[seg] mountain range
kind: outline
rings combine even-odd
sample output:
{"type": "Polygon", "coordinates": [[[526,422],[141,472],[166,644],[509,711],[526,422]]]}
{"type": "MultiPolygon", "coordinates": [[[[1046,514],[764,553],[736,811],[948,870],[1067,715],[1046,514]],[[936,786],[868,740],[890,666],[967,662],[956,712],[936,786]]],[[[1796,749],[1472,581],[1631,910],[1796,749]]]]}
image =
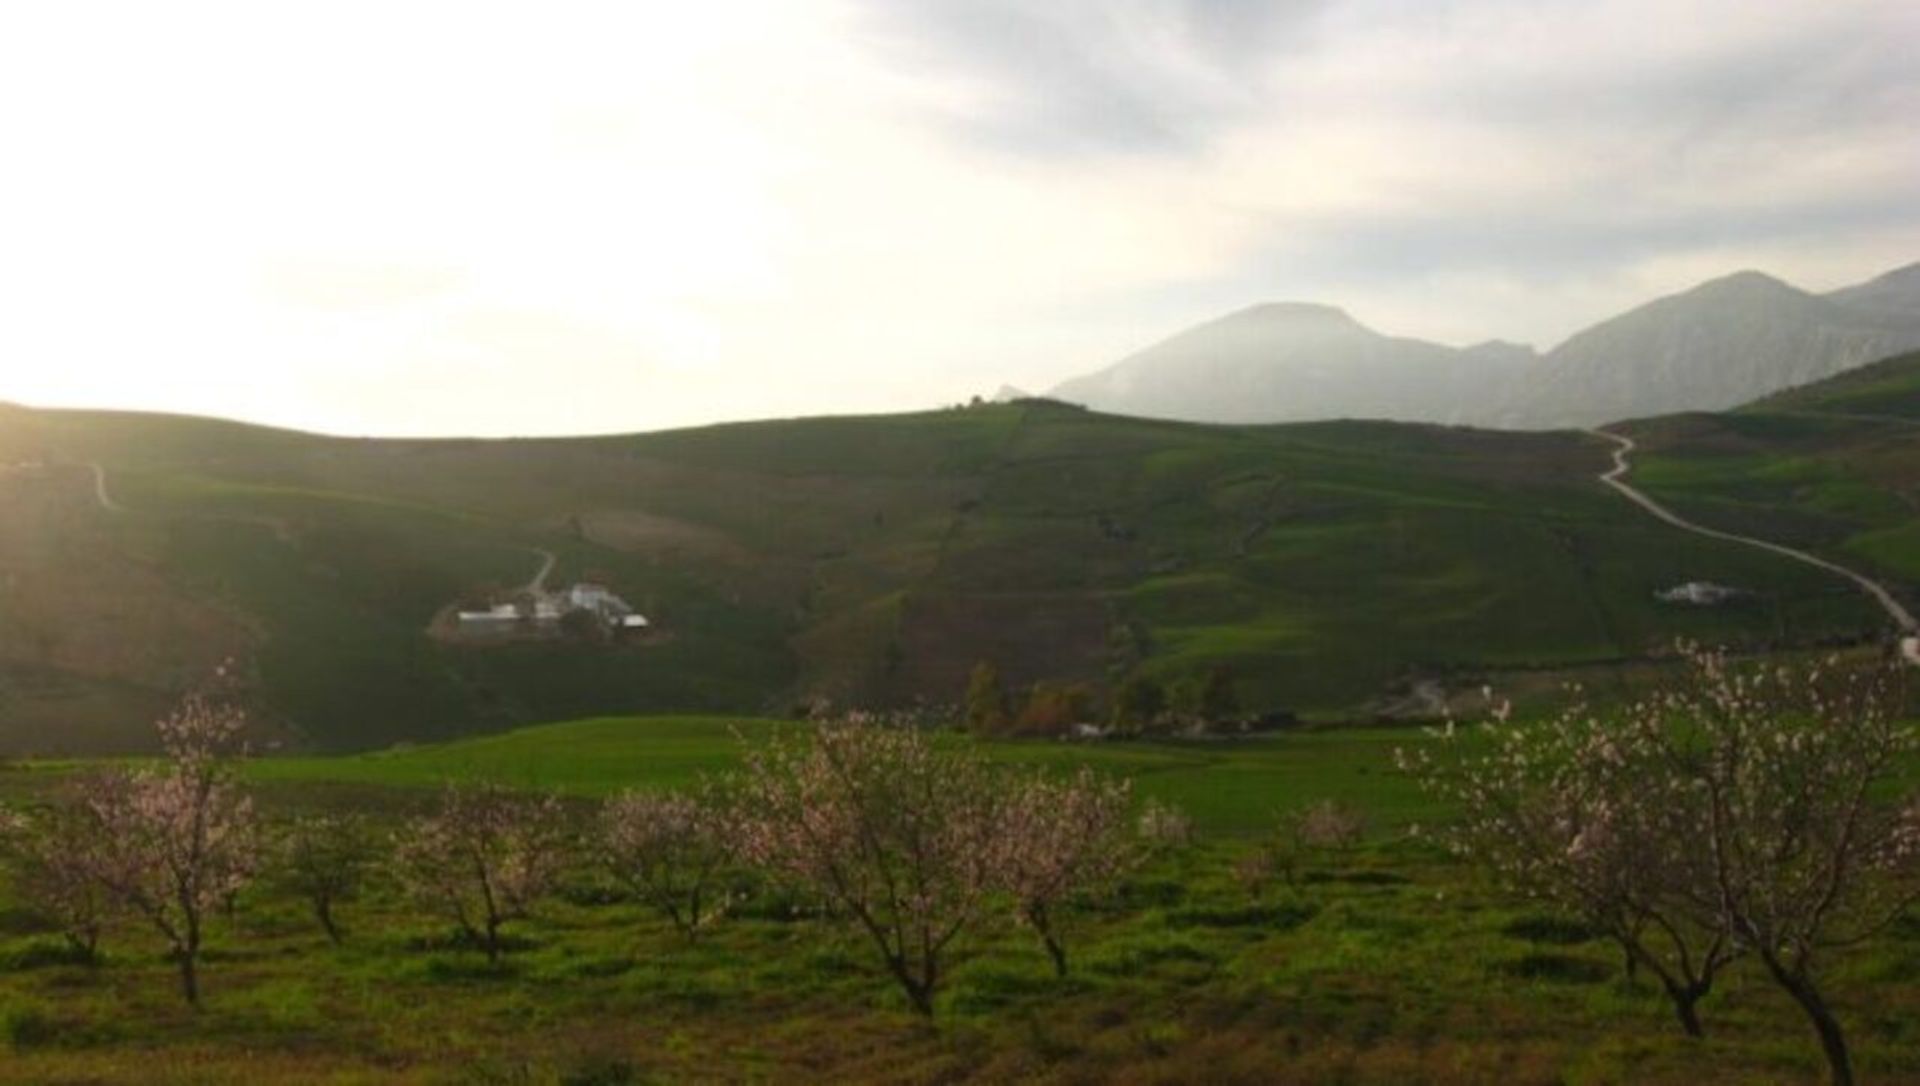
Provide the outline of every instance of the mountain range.
{"type": "Polygon", "coordinates": [[[1465,348],[1380,333],[1333,306],[1294,302],[1253,306],[1181,332],[1099,371],[1063,382],[1049,396],[1113,413],[1192,421],[1248,423],[1360,418],[1526,429],[1575,427],[1683,411],[1720,411],[1920,346],[1920,262],[1855,285],[1819,296],[1757,271],[1742,271],[1648,303],[1575,334],[1543,355],[1526,346],[1496,340],[1465,348]]]}

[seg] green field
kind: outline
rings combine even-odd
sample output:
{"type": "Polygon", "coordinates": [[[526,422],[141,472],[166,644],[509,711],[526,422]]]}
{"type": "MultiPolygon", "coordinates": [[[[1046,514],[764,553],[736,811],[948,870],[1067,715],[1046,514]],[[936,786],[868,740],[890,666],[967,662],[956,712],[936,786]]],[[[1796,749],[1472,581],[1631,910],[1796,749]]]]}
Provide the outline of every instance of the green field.
{"type": "MultiPolygon", "coordinates": [[[[1434,813],[1412,783],[1392,770],[1393,747],[1422,740],[1419,728],[1400,727],[1297,732],[1245,739],[1158,743],[999,742],[985,746],[991,758],[1013,765],[1064,767],[1085,764],[1134,781],[1140,796],[1176,803],[1210,834],[1248,837],[1272,826],[1276,813],[1308,796],[1363,803],[1383,826],[1401,827],[1434,813]]],[[[600,718],[522,729],[502,735],[429,746],[338,757],[262,759],[249,765],[251,779],[298,793],[301,786],[325,784],[418,788],[459,780],[489,780],[518,788],[597,798],[625,788],[680,788],[703,776],[734,770],[751,744],[806,725],[720,717],[669,718],[600,718]]]]}

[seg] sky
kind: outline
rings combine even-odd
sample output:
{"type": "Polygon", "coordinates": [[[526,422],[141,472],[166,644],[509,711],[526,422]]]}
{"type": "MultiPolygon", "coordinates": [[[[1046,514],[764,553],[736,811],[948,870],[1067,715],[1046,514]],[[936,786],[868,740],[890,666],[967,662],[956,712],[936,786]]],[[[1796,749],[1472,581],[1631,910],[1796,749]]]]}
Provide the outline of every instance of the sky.
{"type": "Polygon", "coordinates": [[[1542,346],[1651,297],[1750,266],[1823,291],[1920,259],[1920,4],[1839,0],[704,0],[699,4],[555,2],[63,3],[0,8],[0,401],[206,413],[342,434],[549,434],[647,430],[732,419],[931,408],[1011,384],[1038,392],[1208,318],[1266,300],[1336,303],[1376,330],[1464,344],[1498,337],[1542,346]]]}

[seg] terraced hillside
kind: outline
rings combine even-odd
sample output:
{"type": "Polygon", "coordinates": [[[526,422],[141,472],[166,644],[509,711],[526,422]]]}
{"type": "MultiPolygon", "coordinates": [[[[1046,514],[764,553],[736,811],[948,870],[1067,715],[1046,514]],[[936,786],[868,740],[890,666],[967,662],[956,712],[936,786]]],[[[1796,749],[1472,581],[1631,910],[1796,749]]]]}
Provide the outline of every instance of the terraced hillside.
{"type": "MultiPolygon", "coordinates": [[[[955,700],[976,660],[993,659],[1013,683],[1068,677],[1101,684],[1134,669],[1172,680],[1223,665],[1247,707],[1337,715],[1400,703],[1424,679],[1632,662],[1677,634],[1762,645],[1870,636],[1878,614],[1843,583],[1760,552],[1672,533],[1595,484],[1606,446],[1588,435],[1496,433],[1376,422],[1222,427],[1126,419],[1029,401],[928,414],[765,422],[636,436],[516,441],[342,440],[191,418],[5,409],[0,420],[0,714],[0,745],[13,751],[115,750],[135,745],[148,713],[174,689],[227,655],[244,661],[289,744],[328,749],[364,748],[595,713],[784,711],[803,698],[865,704],[955,700]],[[430,638],[427,626],[454,599],[533,576],[539,548],[559,556],[551,580],[600,579],[656,620],[656,633],[640,641],[459,645],[430,638]],[[1721,609],[1659,603],[1654,590],[1697,577],[1755,587],[1756,595],[1721,609]]],[[[1676,440],[1656,449],[1662,486],[1716,468],[1676,440]]],[[[1745,414],[1712,424],[1784,434],[1803,423],[1745,414]]],[[[1894,525],[1895,499],[1868,485],[1876,532],[1894,525]]]]}

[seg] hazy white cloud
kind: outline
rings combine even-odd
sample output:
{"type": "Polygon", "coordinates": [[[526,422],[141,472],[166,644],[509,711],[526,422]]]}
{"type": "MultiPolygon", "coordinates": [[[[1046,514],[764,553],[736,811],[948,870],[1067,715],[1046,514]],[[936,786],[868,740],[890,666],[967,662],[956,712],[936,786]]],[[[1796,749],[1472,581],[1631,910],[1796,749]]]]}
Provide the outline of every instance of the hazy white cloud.
{"type": "Polygon", "coordinates": [[[706,4],[14,4],[0,14],[0,209],[0,399],[204,411],[346,432],[557,432],[637,429],[754,416],[929,406],[1008,382],[1041,388],[1225,308],[1278,297],[1335,301],[1382,329],[1459,341],[1498,336],[1548,343],[1623,306],[1741,266],[1761,266],[1814,288],[1833,287],[1920,257],[1920,79],[1909,59],[1920,17],[1911,5],[1835,2],[1655,2],[1112,0],[1035,5],[983,0],[720,0],[706,4]]]}

